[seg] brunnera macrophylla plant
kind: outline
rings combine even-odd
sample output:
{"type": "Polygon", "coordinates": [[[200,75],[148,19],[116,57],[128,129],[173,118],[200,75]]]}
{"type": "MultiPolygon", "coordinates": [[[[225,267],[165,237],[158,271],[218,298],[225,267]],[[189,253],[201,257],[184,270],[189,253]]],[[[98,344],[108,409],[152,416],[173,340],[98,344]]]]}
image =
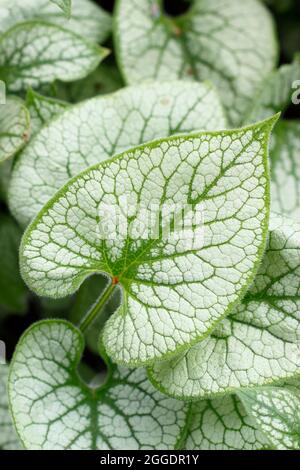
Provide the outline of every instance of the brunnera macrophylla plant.
{"type": "Polygon", "coordinates": [[[300,449],[300,418],[299,414],[300,328],[299,282],[300,272],[299,176],[300,124],[284,115],[292,100],[295,82],[300,78],[299,54],[289,63],[277,68],[278,46],[272,15],[259,0],[194,0],[186,13],[171,17],[160,0],[118,0],[112,16],[91,0],[0,0],[0,77],[6,88],[6,105],[0,105],[0,196],[7,213],[0,213],[0,340],[12,315],[27,318],[28,312],[37,320],[20,337],[9,365],[0,360],[0,449],[157,449],[226,450],[300,449]],[[85,359],[85,347],[107,365],[99,374],[91,370],[85,359]],[[112,30],[116,65],[108,55],[106,40],[112,30]]]}

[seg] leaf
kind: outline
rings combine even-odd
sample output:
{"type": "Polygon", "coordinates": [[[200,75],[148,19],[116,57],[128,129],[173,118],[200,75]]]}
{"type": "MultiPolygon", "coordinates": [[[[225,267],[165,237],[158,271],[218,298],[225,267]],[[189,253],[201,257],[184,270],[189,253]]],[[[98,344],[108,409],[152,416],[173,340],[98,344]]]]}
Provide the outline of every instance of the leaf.
{"type": "MultiPolygon", "coordinates": [[[[49,0],[20,0],[1,0],[0,9],[0,33],[2,33],[10,28],[23,21],[36,19],[49,22],[68,29],[75,33],[80,35],[93,42],[102,43],[106,40],[111,31],[111,16],[99,6],[92,1],[86,0],[72,0],[72,17],[66,21],[66,15],[49,0]]],[[[71,0],[55,0],[60,3],[64,2],[66,3],[71,0]]]]}
{"type": "Polygon", "coordinates": [[[261,119],[265,119],[270,116],[274,115],[276,112],[283,111],[292,103],[292,97],[295,92],[295,90],[293,86],[295,81],[299,80],[300,76],[300,54],[296,54],[294,61],[290,64],[281,66],[280,68],[270,74],[261,85],[260,89],[254,99],[249,111],[247,121],[254,122],[261,119]]]}
{"type": "Polygon", "coordinates": [[[10,29],[0,37],[0,76],[10,90],[15,92],[28,87],[38,88],[43,84],[52,82],[57,79],[68,82],[82,78],[95,69],[100,62],[107,56],[108,51],[87,41],[82,37],[77,35],[70,31],[49,23],[34,21],[20,23],[10,29]]]}
{"type": "Polygon", "coordinates": [[[27,93],[26,102],[27,109],[29,110],[31,119],[31,129],[32,135],[35,135],[44,125],[50,121],[55,117],[63,112],[68,106],[68,104],[62,101],[40,95],[31,89],[29,89],[27,93]]]}
{"type": "Polygon", "coordinates": [[[72,4],[71,0],[50,0],[50,1],[58,6],[64,13],[67,18],[70,18],[71,16],[72,4]]]}
{"type": "Polygon", "coordinates": [[[122,306],[107,322],[104,329],[104,343],[108,354],[115,362],[133,365],[143,365],[177,352],[207,335],[229,311],[251,282],[264,251],[268,217],[268,191],[267,148],[270,134],[277,117],[240,130],[207,132],[171,137],[140,146],[90,168],[71,180],[49,201],[26,231],[21,248],[21,268],[23,277],[36,294],[52,297],[62,297],[74,292],[92,272],[107,273],[113,283],[119,283],[123,294],[122,306]],[[164,208],[173,208],[175,220],[184,207],[190,218],[185,221],[185,231],[175,222],[167,233],[164,208]],[[119,221],[117,216],[109,217],[108,237],[103,234],[106,210],[119,210],[123,215],[119,221]],[[164,222],[155,233],[157,212],[164,222]],[[142,226],[148,217],[149,227],[142,226]]]}
{"type": "Polygon", "coordinates": [[[194,0],[189,10],[185,15],[173,18],[164,13],[162,0],[118,0],[115,16],[115,41],[117,56],[120,68],[127,83],[133,84],[150,79],[167,80],[178,78],[193,80],[211,80],[217,88],[233,125],[240,125],[243,121],[243,117],[259,85],[274,67],[276,61],[277,49],[273,23],[268,12],[262,4],[254,0],[194,0]]]}
{"type": "Polygon", "coordinates": [[[1,261],[0,266],[0,305],[8,311],[15,313],[25,313],[26,309],[28,292],[25,285],[20,277],[18,253],[21,237],[21,232],[19,228],[11,217],[0,213],[0,257],[1,261]]]}
{"type": "Polygon", "coordinates": [[[201,129],[206,130],[226,129],[226,123],[219,99],[212,87],[206,84],[192,84],[184,82],[170,82],[172,83],[143,85],[122,90],[110,96],[95,98],[68,110],[60,117],[47,126],[43,130],[20,157],[14,169],[9,195],[10,209],[21,225],[26,226],[42,207],[69,179],[88,167],[129,148],[151,140],[173,134],[201,129]]]}
{"type": "Polygon", "coordinates": [[[299,157],[300,151],[300,120],[298,121],[280,121],[276,126],[272,140],[271,161],[271,181],[272,207],[274,211],[285,214],[300,222],[300,161],[299,157]]]}
{"type": "Polygon", "coordinates": [[[27,449],[122,449],[153,448],[162,450],[175,448],[198,449],[259,449],[265,447],[267,441],[255,425],[252,418],[246,416],[245,410],[239,399],[233,396],[211,401],[204,401],[191,405],[165,397],[157,392],[146,379],[145,372],[141,369],[130,371],[122,367],[112,366],[105,385],[95,390],[82,383],[76,371],[83,347],[83,336],[70,324],[63,321],[45,321],[34,325],[25,333],[16,349],[11,368],[9,388],[10,402],[17,429],[21,439],[27,449]]]}
{"type": "Polygon", "coordinates": [[[233,395],[230,395],[212,400],[203,400],[195,404],[191,405],[189,429],[184,448],[187,450],[259,450],[267,447],[268,441],[258,428],[255,423],[252,417],[247,414],[243,405],[237,396],[233,395]]]}
{"type": "Polygon", "coordinates": [[[268,387],[251,390],[247,390],[240,393],[240,396],[245,407],[248,412],[255,420],[270,442],[279,450],[300,450],[300,397],[298,388],[298,393],[294,393],[285,388],[268,387]]]}
{"type": "Polygon", "coordinates": [[[6,103],[0,106],[0,164],[5,160],[11,157],[24,146],[29,137],[30,121],[30,117],[28,112],[22,101],[13,97],[8,97],[6,103]]]}
{"type": "Polygon", "coordinates": [[[49,449],[53,450],[64,449],[112,449],[117,450],[128,449],[170,449],[174,447],[185,423],[186,404],[161,396],[147,380],[145,371],[141,369],[132,371],[112,366],[105,385],[97,389],[93,389],[82,382],[77,372],[77,367],[83,351],[84,342],[82,334],[69,323],[62,321],[44,321],[31,326],[21,339],[15,351],[10,371],[9,388],[10,403],[17,431],[26,449],[49,449]]]}
{"type": "Polygon", "coordinates": [[[20,443],[16,435],[12,422],[10,415],[8,403],[7,390],[8,368],[5,364],[0,364],[0,428],[0,450],[17,450],[21,448],[20,443]]]}
{"type": "Polygon", "coordinates": [[[278,216],[272,218],[267,251],[253,285],[242,301],[210,336],[187,351],[183,355],[168,362],[154,365],[150,372],[150,378],[160,391],[177,398],[192,399],[199,399],[232,392],[242,388],[268,384],[297,375],[300,367],[300,302],[299,298],[300,260],[300,225],[278,216]]]}

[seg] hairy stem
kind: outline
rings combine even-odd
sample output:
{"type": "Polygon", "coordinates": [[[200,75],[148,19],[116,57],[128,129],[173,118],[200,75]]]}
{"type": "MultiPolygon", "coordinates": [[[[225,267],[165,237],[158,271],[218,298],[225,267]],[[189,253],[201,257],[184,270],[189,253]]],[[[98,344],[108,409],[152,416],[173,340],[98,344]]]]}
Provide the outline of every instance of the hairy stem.
{"type": "Polygon", "coordinates": [[[115,283],[111,283],[104,292],[100,296],[96,302],[79,324],[79,329],[83,332],[87,331],[86,330],[91,324],[95,319],[96,317],[101,311],[109,299],[113,292],[116,286],[116,284],[115,283]]]}

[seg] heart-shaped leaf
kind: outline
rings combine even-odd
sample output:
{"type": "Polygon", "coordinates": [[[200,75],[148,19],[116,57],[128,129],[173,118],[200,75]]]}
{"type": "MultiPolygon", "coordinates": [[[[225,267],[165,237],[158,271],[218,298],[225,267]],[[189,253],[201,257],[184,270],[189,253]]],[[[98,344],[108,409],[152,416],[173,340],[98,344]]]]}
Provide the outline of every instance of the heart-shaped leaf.
{"type": "Polygon", "coordinates": [[[18,91],[30,86],[37,88],[46,83],[50,83],[57,79],[68,82],[82,78],[95,69],[98,65],[108,54],[107,50],[87,41],[82,37],[72,32],[54,24],[38,21],[29,21],[17,24],[0,36],[0,77],[11,91],[18,91]]]}
{"type": "Polygon", "coordinates": [[[0,104],[0,163],[12,156],[25,145],[29,137],[30,119],[29,113],[22,101],[16,98],[9,97],[4,104],[0,104]]]}
{"type": "Polygon", "coordinates": [[[239,126],[243,121],[243,116],[262,81],[274,67],[276,59],[276,41],[271,17],[263,5],[258,0],[193,0],[189,12],[179,17],[170,17],[164,13],[162,0],[118,0],[115,21],[115,39],[117,55],[120,67],[127,82],[131,84],[149,79],[168,80],[178,78],[198,80],[211,80],[217,87],[232,123],[239,126]]]}
{"type": "Polygon", "coordinates": [[[172,82],[164,84],[153,84],[127,88],[107,97],[98,97],[76,106],[70,109],[43,130],[20,157],[14,169],[9,196],[9,205],[17,220],[23,225],[27,225],[42,207],[68,179],[88,167],[129,148],[154,139],[178,133],[202,129],[213,130],[227,128],[224,114],[217,95],[209,84],[191,84],[183,82],[172,82]]]}
{"type": "Polygon", "coordinates": [[[16,450],[21,447],[12,422],[9,409],[8,402],[7,391],[8,371],[8,367],[4,364],[0,364],[0,450],[16,450]]]}
{"type": "Polygon", "coordinates": [[[11,368],[9,390],[11,407],[17,430],[22,441],[27,449],[138,449],[171,449],[175,448],[198,449],[260,449],[266,446],[267,441],[256,426],[252,418],[246,415],[245,409],[237,397],[229,396],[223,399],[204,401],[191,405],[165,397],[155,390],[147,380],[144,371],[140,369],[132,371],[112,366],[106,383],[98,389],[89,388],[79,377],[76,369],[83,349],[83,338],[80,332],[71,325],[63,321],[45,321],[31,327],[23,336],[16,350],[11,368]]]}
{"type": "Polygon", "coordinates": [[[77,372],[77,367],[83,351],[84,342],[82,334],[68,322],[51,320],[35,324],[25,333],[17,346],[11,366],[9,385],[10,402],[15,425],[21,440],[27,449],[113,449],[118,450],[127,449],[172,449],[180,439],[185,426],[186,410],[187,406],[182,402],[167,398],[157,392],[147,380],[145,371],[141,369],[131,371],[113,366],[104,385],[97,389],[87,386],[80,378],[77,372]]]}
{"type": "Polygon", "coordinates": [[[31,121],[31,135],[35,135],[43,126],[56,116],[60,114],[67,108],[68,104],[62,101],[40,95],[31,89],[29,89],[27,93],[26,102],[27,109],[29,110],[31,121]]]}
{"type": "MultiPolygon", "coordinates": [[[[103,43],[111,31],[111,16],[99,6],[92,1],[88,0],[72,0],[72,15],[70,19],[66,20],[66,15],[49,0],[1,0],[0,5],[0,33],[6,31],[13,26],[23,21],[36,19],[52,23],[68,29],[94,42],[103,43]]],[[[67,3],[71,0],[56,0],[56,3],[67,3]]]]}
{"type": "Polygon", "coordinates": [[[111,290],[116,283],[122,287],[123,299],[121,307],[106,323],[104,331],[104,342],[108,353],[116,362],[137,365],[145,364],[172,354],[207,335],[220,319],[228,313],[252,280],[264,251],[268,225],[268,142],[276,117],[240,130],[207,132],[171,137],[138,147],[88,169],[70,181],[49,201],[26,231],[21,248],[21,269],[28,286],[41,296],[62,297],[75,292],[87,276],[94,272],[106,273],[111,279],[111,290]]]}
{"type": "Polygon", "coordinates": [[[284,213],[294,218],[295,220],[300,221],[300,161],[299,157],[300,153],[300,120],[296,121],[281,121],[276,126],[272,140],[271,161],[271,179],[272,209],[280,213],[284,213]]]}
{"type": "Polygon", "coordinates": [[[270,383],[296,375],[300,367],[300,308],[299,291],[300,269],[300,226],[289,220],[274,216],[271,223],[268,248],[253,285],[240,304],[235,309],[206,340],[197,344],[181,356],[170,361],[154,365],[150,372],[150,376],[154,384],[163,392],[179,398],[194,399],[228,393],[244,387],[251,387],[270,383]]]}
{"type": "Polygon", "coordinates": [[[286,387],[284,388],[267,387],[244,391],[239,394],[247,411],[254,419],[257,425],[264,433],[271,444],[275,446],[278,450],[300,450],[300,396],[299,392],[300,388],[298,383],[298,390],[295,394],[286,387]]]}
{"type": "Polygon", "coordinates": [[[51,2],[57,5],[64,13],[67,18],[70,18],[71,14],[72,6],[72,0],[51,0],[51,2]]]}

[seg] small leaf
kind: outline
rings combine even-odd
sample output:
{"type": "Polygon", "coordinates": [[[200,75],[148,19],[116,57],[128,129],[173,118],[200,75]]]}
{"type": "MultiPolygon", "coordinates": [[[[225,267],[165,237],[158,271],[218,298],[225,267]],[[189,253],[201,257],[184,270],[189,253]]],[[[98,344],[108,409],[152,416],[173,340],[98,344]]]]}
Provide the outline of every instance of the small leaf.
{"type": "Polygon", "coordinates": [[[294,60],[291,64],[281,66],[279,69],[271,73],[262,84],[260,89],[254,99],[250,109],[247,121],[255,122],[255,121],[266,118],[273,115],[277,112],[284,111],[292,102],[292,96],[296,91],[293,87],[294,82],[300,80],[300,54],[297,54],[294,60]]]}
{"type": "Polygon", "coordinates": [[[300,396],[299,392],[300,388],[298,388],[298,393],[294,393],[286,388],[267,387],[244,391],[239,394],[247,411],[254,419],[257,425],[262,431],[271,443],[278,450],[300,450],[300,396]]]}
{"type": "Polygon", "coordinates": [[[29,137],[30,121],[30,117],[28,111],[21,100],[17,98],[9,97],[6,102],[6,104],[1,104],[0,109],[0,163],[11,157],[25,145],[29,137]]]}
{"type": "Polygon", "coordinates": [[[21,225],[27,225],[42,207],[69,179],[88,167],[127,149],[154,139],[171,135],[200,129],[207,130],[223,129],[227,127],[220,101],[213,88],[206,84],[192,84],[180,81],[163,84],[150,84],[127,88],[109,96],[95,98],[70,109],[43,129],[20,157],[15,165],[9,194],[10,209],[21,225]]]}
{"type": "MultiPolygon", "coordinates": [[[[37,19],[36,20],[46,21],[68,29],[74,33],[78,34],[93,42],[102,43],[106,40],[111,31],[111,17],[107,12],[90,0],[72,0],[72,17],[66,21],[66,15],[49,0],[20,0],[1,0],[0,7],[0,33],[3,33],[13,26],[24,21],[37,19]]],[[[71,0],[56,0],[56,3],[67,3],[71,0]]]]}
{"type": "Polygon", "coordinates": [[[20,23],[10,29],[0,37],[0,77],[5,81],[8,88],[13,91],[19,91],[27,87],[37,88],[46,83],[50,83],[57,79],[68,82],[82,78],[95,69],[98,65],[108,54],[107,50],[88,42],[84,38],[77,35],[72,32],[52,24],[35,21],[20,23]]]}
{"type": "Polygon", "coordinates": [[[23,276],[30,288],[40,295],[52,297],[63,297],[74,292],[92,272],[107,273],[113,284],[118,282],[124,297],[121,307],[107,322],[104,329],[104,341],[107,352],[115,362],[136,365],[146,364],[174,353],[203,338],[231,308],[251,282],[263,253],[267,233],[268,195],[267,146],[276,117],[241,130],[207,132],[171,137],[138,147],[88,169],[70,181],[49,201],[26,231],[21,248],[21,268],[23,276]],[[187,232],[178,224],[174,223],[169,233],[162,224],[157,232],[157,213],[150,215],[148,228],[143,229],[146,218],[144,209],[150,211],[154,203],[159,212],[165,208],[186,208],[191,217],[187,232]],[[120,211],[123,217],[110,217],[109,237],[101,235],[107,207],[120,211]],[[120,226],[130,229],[120,233],[120,226]]]}
{"type": "Polygon", "coordinates": [[[118,0],[115,16],[115,39],[117,56],[120,68],[128,84],[133,84],[150,79],[165,80],[180,78],[191,80],[209,80],[214,83],[220,94],[232,124],[241,125],[244,115],[260,84],[273,69],[276,61],[277,49],[273,23],[271,17],[266,9],[258,0],[194,0],[188,12],[184,15],[174,19],[164,13],[162,0],[118,0]]]}
{"type": "Polygon", "coordinates": [[[72,0],[50,0],[50,1],[58,6],[64,13],[67,18],[70,18],[71,16],[72,4],[72,0]]]}
{"type": "Polygon", "coordinates": [[[299,157],[300,153],[300,120],[298,121],[281,121],[276,126],[272,140],[271,161],[271,195],[272,209],[277,212],[286,214],[292,217],[300,223],[300,161],[299,157]]]}
{"type": "Polygon", "coordinates": [[[269,442],[257,427],[252,417],[248,416],[243,405],[237,396],[233,395],[229,395],[224,397],[211,400],[203,400],[191,406],[189,428],[187,437],[184,448],[187,450],[259,450],[267,447],[269,442]]]}
{"type": "Polygon", "coordinates": [[[26,102],[27,109],[29,110],[31,119],[31,132],[34,136],[44,125],[50,121],[55,117],[63,112],[68,106],[68,104],[62,101],[40,95],[31,89],[29,89],[27,93],[26,102]]]}
{"type": "Polygon", "coordinates": [[[19,263],[18,254],[21,237],[21,231],[12,218],[4,214],[0,214],[0,257],[1,261],[0,266],[0,306],[6,310],[15,313],[25,313],[28,293],[27,289],[20,276],[19,269],[19,263]]]}
{"type": "Polygon", "coordinates": [[[77,368],[83,350],[84,342],[82,334],[69,323],[62,321],[45,321],[33,325],[22,337],[15,351],[11,367],[9,385],[9,395],[13,418],[20,437],[26,449],[49,449],[53,450],[66,449],[103,449],[126,450],[135,449],[173,449],[185,424],[186,411],[187,407],[184,403],[161,396],[147,380],[145,371],[141,369],[132,371],[112,366],[108,377],[104,386],[96,389],[88,386],[78,377],[77,368]]]}
{"type": "Polygon", "coordinates": [[[5,364],[0,364],[0,450],[17,450],[21,448],[20,443],[15,431],[10,414],[8,402],[7,391],[8,372],[8,368],[5,364]]]}
{"type": "Polygon", "coordinates": [[[159,390],[177,398],[196,399],[232,392],[243,388],[267,384],[297,375],[300,367],[300,299],[300,226],[289,220],[278,217],[273,217],[270,229],[268,248],[253,285],[240,304],[207,339],[197,344],[181,356],[169,362],[154,365],[150,372],[150,377],[159,390]]]}

